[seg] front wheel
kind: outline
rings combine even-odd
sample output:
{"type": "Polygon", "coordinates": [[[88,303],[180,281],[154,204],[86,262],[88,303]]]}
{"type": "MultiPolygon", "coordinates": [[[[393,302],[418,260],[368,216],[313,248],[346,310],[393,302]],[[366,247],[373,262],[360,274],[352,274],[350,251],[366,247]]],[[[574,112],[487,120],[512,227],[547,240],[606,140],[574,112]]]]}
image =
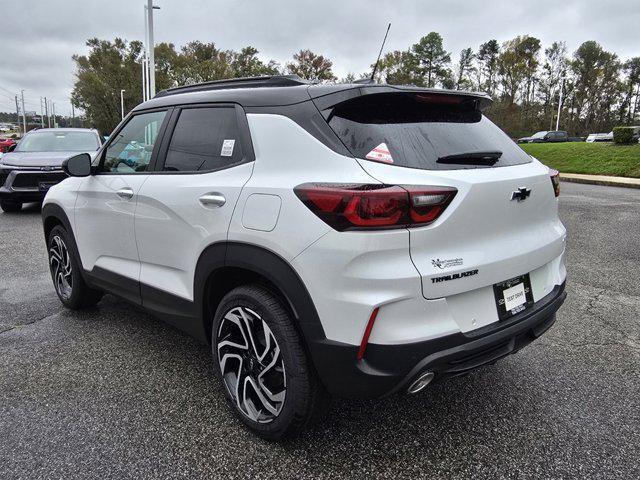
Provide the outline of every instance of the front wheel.
{"type": "Polygon", "coordinates": [[[50,232],[48,240],[49,266],[55,290],[61,302],[70,309],[79,309],[95,305],[102,297],[103,293],[87,286],[81,274],[80,267],[80,262],[70,247],[70,240],[67,232],[62,226],[55,226],[50,232]]]}
{"type": "Polygon", "coordinates": [[[1,201],[0,202],[0,209],[1,209],[5,212],[10,213],[14,213],[19,212],[22,208],[22,203],[15,202],[1,201]]]}
{"type": "Polygon", "coordinates": [[[216,373],[224,388],[226,398],[242,422],[262,438],[273,440],[295,436],[320,415],[326,406],[328,398],[308,359],[291,317],[276,297],[266,289],[257,285],[238,287],[227,294],[220,303],[214,318],[212,332],[212,346],[216,373]]]}

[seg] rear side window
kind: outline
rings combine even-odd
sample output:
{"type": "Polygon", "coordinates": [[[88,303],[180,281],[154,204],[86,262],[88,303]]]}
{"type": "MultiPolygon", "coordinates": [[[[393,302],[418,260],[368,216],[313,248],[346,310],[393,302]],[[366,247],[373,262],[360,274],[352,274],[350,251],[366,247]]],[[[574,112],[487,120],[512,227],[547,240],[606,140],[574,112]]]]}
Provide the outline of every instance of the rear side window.
{"type": "Polygon", "coordinates": [[[427,170],[443,170],[507,166],[529,163],[532,159],[511,140],[508,136],[477,109],[474,98],[454,95],[403,93],[385,93],[362,96],[335,106],[329,117],[329,125],[355,157],[405,167],[427,170]]]}
{"type": "Polygon", "coordinates": [[[165,171],[200,171],[215,170],[231,166],[242,161],[243,155],[240,133],[236,112],[233,107],[208,107],[206,108],[197,108],[183,109],[180,113],[169,144],[163,169],[165,171]]]}

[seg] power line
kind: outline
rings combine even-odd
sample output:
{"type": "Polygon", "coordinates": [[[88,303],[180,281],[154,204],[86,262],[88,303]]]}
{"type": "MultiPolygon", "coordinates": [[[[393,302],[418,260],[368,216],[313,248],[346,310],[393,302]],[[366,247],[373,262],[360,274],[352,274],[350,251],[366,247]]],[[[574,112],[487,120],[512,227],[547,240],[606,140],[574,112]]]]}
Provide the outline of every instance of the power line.
{"type": "Polygon", "coordinates": [[[13,96],[14,94],[15,96],[15,92],[13,92],[1,86],[0,85],[0,89],[5,91],[13,96]]]}

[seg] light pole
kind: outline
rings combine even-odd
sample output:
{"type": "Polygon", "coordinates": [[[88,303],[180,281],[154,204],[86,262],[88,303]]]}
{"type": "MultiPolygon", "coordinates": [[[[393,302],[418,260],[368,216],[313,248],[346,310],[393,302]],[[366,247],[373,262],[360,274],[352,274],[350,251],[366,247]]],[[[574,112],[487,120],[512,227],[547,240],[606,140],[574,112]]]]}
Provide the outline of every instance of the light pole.
{"type": "Polygon", "coordinates": [[[554,130],[558,131],[559,129],[559,125],[561,110],[563,95],[563,86],[565,78],[566,77],[561,77],[560,80],[560,87],[559,100],[557,116],[556,123],[556,129],[554,130]]]}
{"type": "Polygon", "coordinates": [[[121,114],[121,119],[124,119],[124,102],[123,93],[126,91],[123,89],[121,89],[120,92],[121,114]]]}
{"type": "Polygon", "coordinates": [[[40,97],[40,103],[41,115],[40,113],[41,121],[41,128],[44,128],[44,120],[43,103],[43,99],[44,98],[40,97]]]}
{"type": "Polygon", "coordinates": [[[23,131],[25,135],[26,133],[26,115],[25,111],[24,94],[24,90],[25,89],[21,90],[21,99],[22,107],[23,127],[23,131]]]}
{"type": "Polygon", "coordinates": [[[45,98],[44,96],[44,101],[45,115],[47,118],[47,125],[49,129],[51,127],[50,123],[49,108],[49,101],[46,96],[45,98]]]}
{"type": "Polygon", "coordinates": [[[160,6],[153,6],[153,0],[147,0],[146,12],[147,16],[148,36],[147,53],[148,57],[149,81],[148,97],[151,98],[155,95],[156,90],[155,85],[155,66],[154,43],[153,9],[160,9],[160,6]]]}

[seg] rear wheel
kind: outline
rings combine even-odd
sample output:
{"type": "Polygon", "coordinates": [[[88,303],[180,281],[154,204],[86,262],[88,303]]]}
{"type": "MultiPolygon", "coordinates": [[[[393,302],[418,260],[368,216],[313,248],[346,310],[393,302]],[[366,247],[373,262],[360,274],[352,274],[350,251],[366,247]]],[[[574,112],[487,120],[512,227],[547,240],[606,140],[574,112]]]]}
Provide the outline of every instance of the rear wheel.
{"type": "Polygon", "coordinates": [[[88,287],[81,275],[80,262],[70,247],[68,232],[61,226],[56,226],[51,230],[48,240],[49,267],[56,292],[61,302],[70,309],[79,309],[95,305],[102,298],[103,293],[88,287]]]}
{"type": "Polygon", "coordinates": [[[22,203],[17,202],[1,201],[0,202],[0,207],[4,212],[11,213],[19,212],[22,208],[22,203]]]}
{"type": "Polygon", "coordinates": [[[275,296],[261,286],[253,285],[239,287],[228,293],[221,302],[214,317],[212,332],[212,345],[216,374],[223,385],[226,398],[242,422],[261,437],[273,440],[297,435],[323,411],[327,404],[327,395],[318,380],[308,360],[300,338],[290,316],[275,296]]]}

